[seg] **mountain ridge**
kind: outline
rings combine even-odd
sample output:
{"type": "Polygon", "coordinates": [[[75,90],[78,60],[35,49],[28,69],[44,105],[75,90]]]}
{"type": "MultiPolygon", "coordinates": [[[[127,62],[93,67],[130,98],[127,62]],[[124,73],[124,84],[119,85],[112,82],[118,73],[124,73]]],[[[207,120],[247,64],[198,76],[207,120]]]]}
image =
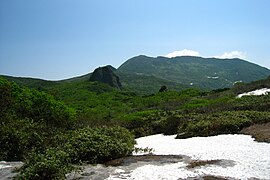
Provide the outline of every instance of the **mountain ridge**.
{"type": "Polygon", "coordinates": [[[266,68],[253,63],[248,62],[248,61],[236,58],[232,59],[204,58],[201,57],[185,56],[170,58],[159,56],[160,57],[137,56],[129,59],[120,66],[117,70],[123,72],[135,73],[151,75],[182,84],[187,85],[192,85],[200,88],[213,89],[223,88],[230,87],[237,81],[250,82],[256,80],[265,78],[270,75],[270,70],[266,68]]]}
{"type": "MultiPolygon", "coordinates": [[[[249,82],[263,79],[270,76],[270,70],[267,68],[248,61],[236,58],[230,59],[207,58],[190,56],[182,56],[170,58],[161,56],[153,57],[143,55],[139,55],[131,58],[122,63],[117,69],[112,66],[106,65],[119,77],[124,89],[125,88],[140,94],[148,94],[157,92],[161,86],[165,85],[172,90],[181,90],[194,87],[205,89],[216,89],[232,87],[235,82],[249,82]]],[[[91,72],[87,74],[66,79],[54,81],[35,78],[29,78],[6,76],[4,77],[21,85],[25,85],[34,88],[41,88],[66,83],[87,82],[93,73],[91,72]]]]}

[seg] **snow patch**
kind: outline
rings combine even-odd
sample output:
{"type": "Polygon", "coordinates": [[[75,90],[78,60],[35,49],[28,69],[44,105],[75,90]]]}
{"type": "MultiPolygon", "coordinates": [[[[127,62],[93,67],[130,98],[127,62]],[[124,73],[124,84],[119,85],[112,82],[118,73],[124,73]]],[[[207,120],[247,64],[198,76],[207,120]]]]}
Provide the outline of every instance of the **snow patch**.
{"type": "Polygon", "coordinates": [[[11,166],[6,162],[4,161],[0,161],[0,170],[6,168],[13,167],[11,166]]]}
{"type": "Polygon", "coordinates": [[[258,95],[256,96],[261,95],[267,95],[270,91],[270,89],[266,88],[262,88],[264,89],[260,89],[253,91],[252,91],[245,93],[240,94],[236,97],[240,98],[244,96],[254,95],[258,95]]]}
{"type": "Polygon", "coordinates": [[[165,179],[170,180],[178,180],[179,178],[184,179],[186,179],[190,177],[196,177],[197,175],[197,173],[195,173],[186,169],[185,170],[186,165],[185,163],[179,162],[180,163],[168,164],[162,166],[148,165],[147,165],[140,167],[134,170],[131,174],[130,179],[143,180],[156,180],[160,179],[165,180],[165,179]]]}
{"type": "Polygon", "coordinates": [[[209,175],[218,176],[241,179],[250,179],[254,178],[265,179],[270,179],[270,143],[261,143],[255,142],[251,136],[245,135],[223,135],[208,137],[197,137],[185,139],[175,139],[175,136],[165,136],[160,134],[151,136],[139,138],[137,140],[137,147],[142,148],[154,148],[154,154],[161,155],[186,155],[195,160],[210,160],[221,159],[235,162],[233,166],[224,167],[217,165],[204,166],[193,169],[186,168],[186,164],[183,162],[169,164],[165,164],[160,166],[151,165],[147,165],[134,169],[129,175],[130,179],[177,179],[181,178],[185,179],[189,177],[196,177],[204,175],[209,175]]]}
{"type": "Polygon", "coordinates": [[[123,173],[126,172],[122,169],[117,169],[116,168],[115,173],[123,173]]]}
{"type": "Polygon", "coordinates": [[[217,76],[211,77],[213,76],[207,76],[208,79],[219,79],[219,77],[217,76]]]}
{"type": "Polygon", "coordinates": [[[234,85],[238,83],[242,83],[243,81],[241,79],[240,81],[236,81],[232,84],[234,85]]]}

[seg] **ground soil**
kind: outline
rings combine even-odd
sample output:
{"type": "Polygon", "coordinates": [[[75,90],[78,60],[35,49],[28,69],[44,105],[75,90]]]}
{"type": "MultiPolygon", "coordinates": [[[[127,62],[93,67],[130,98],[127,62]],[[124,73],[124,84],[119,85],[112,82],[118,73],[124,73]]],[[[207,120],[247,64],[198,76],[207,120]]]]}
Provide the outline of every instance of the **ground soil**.
{"type": "Polygon", "coordinates": [[[249,127],[243,129],[240,133],[250,135],[255,138],[256,141],[261,142],[266,142],[270,143],[270,121],[269,123],[261,124],[256,124],[249,127]]]}

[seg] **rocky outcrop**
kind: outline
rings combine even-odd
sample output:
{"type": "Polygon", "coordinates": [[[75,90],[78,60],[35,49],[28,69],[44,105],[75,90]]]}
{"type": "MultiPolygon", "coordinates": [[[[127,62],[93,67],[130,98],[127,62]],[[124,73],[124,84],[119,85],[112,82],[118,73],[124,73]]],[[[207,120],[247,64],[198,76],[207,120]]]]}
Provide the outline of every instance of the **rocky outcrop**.
{"type": "Polygon", "coordinates": [[[121,83],[120,82],[119,77],[113,72],[114,68],[111,66],[103,66],[105,67],[100,67],[96,69],[95,69],[90,78],[90,81],[96,81],[104,83],[116,88],[121,89],[122,87],[121,83]]]}
{"type": "Polygon", "coordinates": [[[159,89],[159,92],[164,92],[168,91],[168,90],[167,86],[164,85],[160,87],[162,88],[159,89]]]}

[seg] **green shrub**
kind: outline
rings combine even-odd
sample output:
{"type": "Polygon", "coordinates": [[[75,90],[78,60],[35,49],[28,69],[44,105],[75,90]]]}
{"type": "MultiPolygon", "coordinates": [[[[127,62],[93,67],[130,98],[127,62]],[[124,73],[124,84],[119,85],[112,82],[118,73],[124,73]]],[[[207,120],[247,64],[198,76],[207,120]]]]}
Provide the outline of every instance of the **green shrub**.
{"type": "Polygon", "coordinates": [[[258,96],[246,96],[239,98],[234,98],[233,104],[232,105],[232,109],[235,110],[245,110],[262,111],[269,111],[270,107],[270,94],[266,95],[258,96]]]}
{"type": "Polygon", "coordinates": [[[6,121],[4,117],[14,116],[19,119],[23,119],[27,118],[32,120],[35,122],[43,123],[49,126],[57,127],[62,128],[66,128],[71,126],[75,117],[75,111],[65,105],[61,102],[56,100],[50,95],[43,92],[40,92],[36,90],[24,87],[20,87],[14,83],[9,82],[1,77],[0,79],[0,93],[1,97],[0,102],[0,118],[1,122],[6,121]]]}
{"type": "Polygon", "coordinates": [[[62,138],[64,139],[63,144],[63,148],[67,150],[70,156],[73,163],[77,163],[81,161],[86,161],[90,163],[99,163],[107,161],[116,158],[125,156],[131,154],[135,143],[134,136],[127,130],[123,128],[119,127],[114,127],[110,128],[105,128],[81,129],[75,130],[66,135],[62,138]]]}
{"type": "Polygon", "coordinates": [[[32,119],[37,122],[44,123],[49,126],[55,126],[63,128],[71,126],[75,116],[75,111],[70,108],[66,106],[61,102],[60,101],[56,101],[52,96],[45,93],[34,90],[29,90],[31,89],[24,88],[20,93],[15,100],[14,108],[16,112],[16,114],[19,118],[23,118],[27,117],[32,119]]]}
{"type": "Polygon", "coordinates": [[[135,136],[136,137],[146,136],[154,133],[153,130],[153,129],[155,125],[156,118],[154,118],[159,111],[155,110],[146,110],[144,111],[140,111],[129,114],[119,117],[121,120],[122,121],[122,125],[131,131],[135,136]]]}
{"type": "Polygon", "coordinates": [[[56,147],[46,149],[43,153],[39,153],[35,152],[28,158],[22,170],[21,177],[24,179],[63,179],[66,173],[70,171],[72,167],[71,163],[79,163],[83,162],[92,163],[100,163],[125,156],[131,154],[134,148],[135,141],[133,135],[127,130],[123,128],[119,127],[115,127],[109,128],[106,127],[102,128],[87,128],[75,130],[69,132],[65,134],[59,134],[55,137],[53,145],[56,147]]]}
{"type": "Polygon", "coordinates": [[[227,111],[223,112],[209,114],[202,114],[191,116],[189,120],[188,120],[178,127],[178,138],[184,138],[196,136],[207,136],[221,134],[233,133],[237,133],[244,128],[256,123],[264,123],[270,121],[270,113],[268,112],[245,111],[227,111]]]}
{"type": "Polygon", "coordinates": [[[72,127],[75,117],[75,111],[67,107],[61,102],[55,100],[52,96],[42,92],[24,87],[19,86],[0,77],[0,97],[1,95],[0,104],[0,142],[1,146],[0,151],[0,156],[1,160],[24,160],[24,159],[30,151],[39,151],[44,149],[49,144],[48,139],[49,139],[60,131],[66,130],[72,127]]]}
{"type": "Polygon", "coordinates": [[[13,161],[23,160],[28,154],[30,152],[34,149],[37,151],[43,149],[45,145],[44,140],[45,142],[45,133],[44,133],[47,129],[43,126],[30,120],[31,119],[11,119],[10,117],[9,122],[2,122],[1,126],[0,127],[0,135],[1,133],[0,140],[1,147],[0,150],[0,159],[2,160],[13,161]]]}
{"type": "Polygon", "coordinates": [[[72,170],[72,167],[70,163],[70,159],[68,153],[60,149],[56,148],[50,148],[46,150],[44,154],[33,153],[25,163],[25,164],[22,169],[20,176],[21,179],[38,180],[59,179],[63,179],[65,178],[65,174],[72,170]]]}
{"type": "Polygon", "coordinates": [[[170,135],[177,134],[178,130],[178,128],[185,120],[184,116],[170,116],[164,120],[163,127],[163,133],[166,135],[170,135]]]}

